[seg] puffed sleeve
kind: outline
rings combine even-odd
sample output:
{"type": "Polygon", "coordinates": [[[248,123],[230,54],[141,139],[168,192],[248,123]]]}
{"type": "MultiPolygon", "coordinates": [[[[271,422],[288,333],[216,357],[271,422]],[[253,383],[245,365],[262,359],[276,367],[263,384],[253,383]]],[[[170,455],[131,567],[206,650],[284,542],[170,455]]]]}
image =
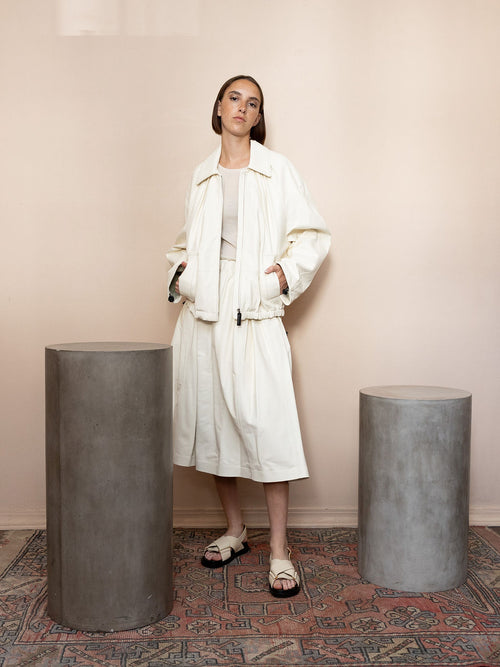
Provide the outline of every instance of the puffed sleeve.
{"type": "Polygon", "coordinates": [[[281,294],[282,302],[287,306],[307,289],[328,252],[330,247],[331,235],[313,202],[306,186],[293,166],[289,162],[283,176],[283,190],[285,213],[286,239],[285,250],[277,262],[282,268],[288,283],[288,294],[281,294]]]}

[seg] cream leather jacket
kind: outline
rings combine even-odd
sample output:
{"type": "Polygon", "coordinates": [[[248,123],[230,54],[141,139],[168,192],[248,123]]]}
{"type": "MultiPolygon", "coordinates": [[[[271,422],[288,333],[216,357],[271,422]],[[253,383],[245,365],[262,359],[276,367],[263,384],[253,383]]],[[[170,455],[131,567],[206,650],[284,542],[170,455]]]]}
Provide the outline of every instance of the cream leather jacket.
{"type": "MultiPolygon", "coordinates": [[[[251,155],[248,167],[241,170],[239,185],[238,231],[233,310],[235,320],[239,323],[243,319],[260,319],[284,315],[284,305],[288,305],[308,287],[329,249],[330,234],[311,200],[306,187],[293,166],[285,157],[268,149],[259,143],[251,140],[251,155]],[[281,294],[277,273],[264,273],[265,269],[276,263],[281,265],[289,286],[288,294],[281,294]]],[[[185,297],[196,318],[208,321],[217,321],[219,309],[219,272],[222,214],[222,181],[217,169],[220,153],[220,148],[196,168],[186,202],[185,224],[167,255],[171,268],[168,275],[169,300],[176,302],[185,297]],[[175,292],[175,275],[182,261],[188,262],[180,277],[179,285],[180,293],[175,292]]]]}

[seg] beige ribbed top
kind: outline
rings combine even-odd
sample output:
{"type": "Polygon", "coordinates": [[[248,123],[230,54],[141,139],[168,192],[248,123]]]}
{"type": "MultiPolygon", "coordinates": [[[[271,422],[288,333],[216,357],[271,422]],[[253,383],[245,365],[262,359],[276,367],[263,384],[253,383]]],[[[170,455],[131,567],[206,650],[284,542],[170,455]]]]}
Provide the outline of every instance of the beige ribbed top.
{"type": "Polygon", "coordinates": [[[222,177],[223,191],[223,208],[222,221],[221,244],[221,259],[225,259],[236,260],[236,254],[238,227],[238,204],[239,180],[241,169],[228,169],[218,164],[218,170],[222,177]]]}

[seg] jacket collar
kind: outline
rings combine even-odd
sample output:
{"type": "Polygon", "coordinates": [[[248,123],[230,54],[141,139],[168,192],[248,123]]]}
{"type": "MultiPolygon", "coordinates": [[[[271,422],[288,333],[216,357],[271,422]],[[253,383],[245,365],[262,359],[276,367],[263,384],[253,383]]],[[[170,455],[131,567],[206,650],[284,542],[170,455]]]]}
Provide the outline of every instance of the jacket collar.
{"type": "MultiPolygon", "coordinates": [[[[271,176],[270,151],[258,142],[251,140],[250,145],[250,160],[247,169],[255,171],[269,177],[271,176]]],[[[218,165],[220,157],[221,149],[217,148],[200,166],[196,185],[198,185],[214,175],[218,174],[218,165]]]]}

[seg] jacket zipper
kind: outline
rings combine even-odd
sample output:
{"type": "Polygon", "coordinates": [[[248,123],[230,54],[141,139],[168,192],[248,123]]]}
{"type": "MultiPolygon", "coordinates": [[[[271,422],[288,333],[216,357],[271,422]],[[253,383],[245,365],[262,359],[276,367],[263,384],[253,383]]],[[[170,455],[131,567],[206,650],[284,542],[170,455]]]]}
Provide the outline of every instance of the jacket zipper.
{"type": "MultiPolygon", "coordinates": [[[[245,168],[240,173],[238,193],[238,236],[236,252],[237,252],[236,263],[235,284],[236,298],[239,302],[240,282],[241,252],[241,246],[243,234],[243,203],[245,184],[245,178],[247,170],[249,169],[245,168]]],[[[238,306],[237,311],[236,325],[241,327],[242,317],[240,308],[238,306]]]]}

